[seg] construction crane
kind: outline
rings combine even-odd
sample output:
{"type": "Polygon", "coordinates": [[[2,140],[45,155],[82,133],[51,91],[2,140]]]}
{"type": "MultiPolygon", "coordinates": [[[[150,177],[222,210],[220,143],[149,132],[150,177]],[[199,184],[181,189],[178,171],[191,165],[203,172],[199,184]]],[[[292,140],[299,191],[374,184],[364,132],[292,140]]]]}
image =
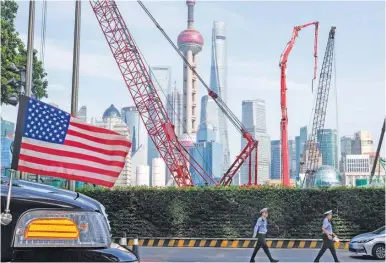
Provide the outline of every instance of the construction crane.
{"type": "MultiPolygon", "coordinates": [[[[213,179],[200,165],[179,142],[174,131],[174,127],[167,115],[166,111],[146,69],[142,56],[124,21],[114,0],[108,0],[98,1],[90,0],[91,6],[113,55],[150,137],[155,145],[178,186],[192,186],[193,182],[188,167],[187,163],[203,178],[206,183],[217,184],[213,179]]],[[[204,85],[207,89],[209,94],[216,102],[220,108],[242,134],[247,141],[247,145],[245,147],[225,174],[218,184],[229,185],[233,177],[246,159],[251,158],[252,152],[256,152],[255,179],[257,179],[257,149],[258,143],[246,130],[242,124],[217,94],[210,90],[209,88],[191,65],[187,62],[186,58],[182,55],[185,62],[204,85]]],[[[181,56],[178,49],[140,1],[138,1],[145,11],[181,56]]],[[[249,170],[251,172],[251,164],[249,170]]]]}
{"type": "Polygon", "coordinates": [[[306,182],[306,186],[312,186],[314,182],[314,175],[316,168],[320,155],[317,148],[317,135],[320,130],[324,128],[327,109],[328,103],[329,93],[331,84],[332,74],[335,47],[335,35],[336,27],[332,26],[329,32],[327,43],[322,66],[319,78],[319,82],[317,90],[316,98],[313,116],[312,128],[309,140],[305,145],[304,152],[308,152],[305,157],[306,159],[306,169],[305,178],[302,183],[306,182]]]}
{"type": "Polygon", "coordinates": [[[167,115],[166,111],[146,69],[144,61],[140,52],[129,31],[115,2],[110,0],[96,1],[91,0],[89,1],[116,62],[147,130],[149,135],[160,154],[178,186],[192,186],[193,182],[187,164],[193,169],[208,183],[214,184],[216,183],[213,179],[189,154],[184,147],[180,144],[174,131],[174,127],[167,115]]]}
{"type": "Polygon", "coordinates": [[[253,138],[253,137],[247,130],[242,123],[221,98],[221,97],[209,88],[209,87],[196,71],[194,66],[192,66],[174,43],[155,19],[149,11],[140,0],[137,0],[141,7],[171,45],[184,62],[192,71],[197,77],[201,83],[206,89],[209,95],[216,103],[220,109],[229,120],[240,133],[245,140],[247,141],[246,145],[230,167],[226,172],[217,185],[221,185],[226,186],[230,184],[234,176],[241,167],[244,162],[248,159],[249,160],[248,169],[249,177],[248,184],[252,186],[252,176],[253,172],[252,167],[252,163],[253,153],[255,153],[254,160],[255,160],[254,169],[254,184],[257,185],[258,165],[258,141],[253,138]]]}
{"type": "MultiPolygon", "coordinates": [[[[381,131],[380,138],[381,139],[379,139],[377,148],[374,163],[373,161],[373,165],[370,176],[369,183],[370,185],[372,182],[372,180],[374,176],[377,164],[379,157],[382,144],[384,136],[385,130],[385,118],[383,124],[381,131]]],[[[381,165],[385,168],[384,164],[384,160],[380,160],[381,165]]]]}
{"type": "Polygon", "coordinates": [[[314,52],[314,76],[312,80],[312,85],[313,87],[313,82],[316,78],[317,66],[317,58],[318,28],[319,22],[315,21],[310,23],[299,26],[294,27],[291,39],[290,39],[281,55],[279,65],[281,73],[281,103],[281,112],[282,116],[280,125],[281,127],[281,155],[282,177],[283,185],[288,186],[290,185],[289,161],[288,142],[288,125],[287,102],[287,91],[286,74],[288,57],[295,43],[295,41],[298,36],[299,31],[307,27],[314,25],[315,27],[314,52]]]}

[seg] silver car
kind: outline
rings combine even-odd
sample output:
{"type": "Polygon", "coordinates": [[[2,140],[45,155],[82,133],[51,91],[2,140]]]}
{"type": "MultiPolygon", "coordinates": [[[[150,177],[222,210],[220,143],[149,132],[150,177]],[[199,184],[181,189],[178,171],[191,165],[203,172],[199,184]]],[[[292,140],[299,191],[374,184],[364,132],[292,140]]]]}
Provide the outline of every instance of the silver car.
{"type": "Polygon", "coordinates": [[[385,237],[386,239],[385,231],[385,227],[382,227],[372,232],[361,234],[351,239],[349,246],[349,251],[353,252],[359,255],[365,255],[372,256],[378,259],[383,260],[385,259],[385,237]]]}

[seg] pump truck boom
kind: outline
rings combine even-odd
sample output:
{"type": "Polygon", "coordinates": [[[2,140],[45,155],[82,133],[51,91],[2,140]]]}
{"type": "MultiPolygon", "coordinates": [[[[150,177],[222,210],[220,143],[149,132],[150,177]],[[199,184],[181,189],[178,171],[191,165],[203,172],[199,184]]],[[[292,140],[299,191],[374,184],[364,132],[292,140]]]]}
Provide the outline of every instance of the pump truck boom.
{"type": "Polygon", "coordinates": [[[188,163],[192,169],[196,170],[198,175],[202,177],[206,183],[216,184],[213,179],[190,155],[184,148],[178,140],[174,131],[174,127],[167,115],[166,111],[146,69],[145,64],[138,48],[128,29],[114,0],[106,0],[98,1],[90,0],[91,6],[116,62],[127,86],[149,135],[160,154],[178,186],[192,186],[193,182],[189,172],[188,163]]]}
{"type": "Polygon", "coordinates": [[[251,184],[252,174],[252,166],[251,162],[253,157],[253,153],[255,153],[254,176],[255,181],[254,184],[257,184],[257,180],[258,143],[246,129],[242,123],[221,98],[221,97],[209,88],[209,87],[196,71],[194,66],[193,67],[179,50],[178,48],[155,19],[149,11],[144,5],[141,0],[137,0],[137,1],[148,16],[179,55],[183,59],[184,63],[188,66],[197,77],[201,83],[206,89],[210,98],[211,96],[220,109],[240,133],[245,140],[247,141],[246,145],[242,151],[238,156],[219,182],[218,185],[222,185],[227,186],[232,182],[232,179],[236,173],[240,168],[245,161],[249,158],[249,184],[251,184]]]}
{"type": "Polygon", "coordinates": [[[287,102],[287,88],[286,77],[287,63],[288,57],[295,43],[295,41],[298,36],[299,31],[306,27],[314,25],[315,27],[314,52],[314,76],[312,80],[312,85],[313,87],[313,82],[316,78],[317,66],[317,54],[318,32],[318,28],[319,22],[315,21],[310,23],[299,26],[295,26],[293,30],[292,36],[281,55],[279,65],[281,73],[281,92],[280,90],[281,98],[281,111],[282,117],[280,125],[281,127],[281,154],[282,176],[283,185],[288,186],[290,185],[289,163],[288,140],[288,125],[287,102]]]}

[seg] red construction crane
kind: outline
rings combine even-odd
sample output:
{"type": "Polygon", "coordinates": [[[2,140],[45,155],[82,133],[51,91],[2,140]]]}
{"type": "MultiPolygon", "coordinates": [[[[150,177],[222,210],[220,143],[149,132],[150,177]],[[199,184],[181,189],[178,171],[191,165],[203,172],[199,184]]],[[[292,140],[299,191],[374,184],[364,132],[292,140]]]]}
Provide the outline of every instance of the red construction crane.
{"type": "Polygon", "coordinates": [[[110,0],[96,1],[90,0],[90,3],[121,73],[127,86],[149,135],[175,180],[178,186],[192,186],[193,182],[188,167],[187,162],[206,182],[216,183],[209,174],[194,160],[180,143],[174,131],[174,127],[167,115],[166,111],[147,71],[141,55],[116,5],[115,1],[110,0]]]}
{"type": "Polygon", "coordinates": [[[295,41],[298,36],[299,31],[304,28],[315,24],[314,54],[315,63],[314,66],[314,76],[312,80],[312,86],[315,79],[316,79],[317,65],[317,53],[318,31],[318,26],[319,22],[315,21],[310,23],[299,26],[294,27],[291,39],[290,39],[281,55],[280,60],[279,66],[281,71],[281,111],[282,115],[281,124],[281,157],[282,173],[282,177],[283,185],[290,186],[289,162],[288,143],[288,126],[287,103],[287,97],[286,93],[287,89],[286,78],[287,63],[288,57],[295,43],[295,41]]]}
{"type": "Polygon", "coordinates": [[[220,109],[224,114],[231,122],[240,133],[247,142],[247,144],[227,171],[217,185],[222,185],[226,186],[230,184],[233,178],[236,173],[247,159],[249,159],[249,166],[248,164],[249,176],[248,185],[252,185],[252,177],[253,173],[252,168],[252,163],[253,153],[255,153],[254,160],[255,160],[254,169],[254,184],[257,185],[258,161],[258,141],[254,139],[234,113],[230,110],[224,101],[216,93],[212,91],[209,87],[196,71],[194,66],[193,67],[179,50],[178,48],[158,23],[149,11],[140,0],[137,1],[145,12],[155,25],[161,32],[175,50],[180,56],[184,62],[192,71],[197,77],[201,83],[206,89],[210,97],[212,97],[220,109]]]}
{"type": "MultiPolygon", "coordinates": [[[[101,1],[89,0],[101,28],[109,45],[114,57],[128,88],[151,139],[154,143],[172,175],[179,186],[188,186],[193,185],[192,179],[189,173],[187,162],[207,182],[215,183],[213,179],[183,147],[177,139],[173,126],[168,117],[165,109],[151,81],[140,53],[116,5],[115,1],[111,0],[105,0],[101,1]]],[[[172,45],[181,56],[193,72],[207,89],[209,94],[215,101],[219,107],[241,133],[243,137],[247,140],[247,144],[241,153],[237,156],[235,161],[218,184],[229,185],[233,177],[244,162],[249,158],[249,171],[250,183],[252,176],[252,170],[251,161],[252,153],[255,152],[255,185],[257,181],[257,151],[258,143],[246,130],[243,125],[216,93],[210,90],[203,80],[185,58],[144,6],[141,1],[137,1],[172,45]]]]}

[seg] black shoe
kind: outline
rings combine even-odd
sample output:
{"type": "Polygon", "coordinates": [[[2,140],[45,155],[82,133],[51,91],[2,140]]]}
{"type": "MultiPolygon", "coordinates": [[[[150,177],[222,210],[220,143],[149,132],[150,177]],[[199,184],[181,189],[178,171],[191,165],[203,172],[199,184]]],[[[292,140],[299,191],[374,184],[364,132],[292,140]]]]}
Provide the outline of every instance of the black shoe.
{"type": "Polygon", "coordinates": [[[273,259],[271,259],[270,262],[279,262],[279,260],[273,259]]]}
{"type": "Polygon", "coordinates": [[[255,260],[253,259],[251,259],[250,262],[255,262],[255,260]]]}

